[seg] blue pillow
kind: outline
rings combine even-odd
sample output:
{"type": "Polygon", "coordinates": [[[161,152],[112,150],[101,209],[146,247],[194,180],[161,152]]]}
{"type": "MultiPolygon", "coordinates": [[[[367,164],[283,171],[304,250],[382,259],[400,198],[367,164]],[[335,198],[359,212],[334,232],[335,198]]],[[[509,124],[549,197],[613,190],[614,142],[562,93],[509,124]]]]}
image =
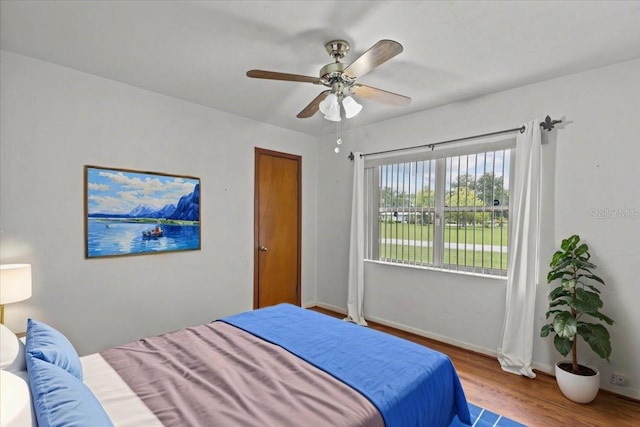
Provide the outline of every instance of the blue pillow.
{"type": "Polygon", "coordinates": [[[57,366],[27,354],[27,366],[29,381],[33,403],[39,427],[90,427],[114,426],[98,401],[86,385],[71,374],[57,366]]]}
{"type": "Polygon", "coordinates": [[[78,354],[73,346],[67,338],[60,332],[44,323],[28,318],[25,351],[34,357],[57,366],[65,370],[77,378],[81,381],[83,380],[82,366],[78,354]]]}

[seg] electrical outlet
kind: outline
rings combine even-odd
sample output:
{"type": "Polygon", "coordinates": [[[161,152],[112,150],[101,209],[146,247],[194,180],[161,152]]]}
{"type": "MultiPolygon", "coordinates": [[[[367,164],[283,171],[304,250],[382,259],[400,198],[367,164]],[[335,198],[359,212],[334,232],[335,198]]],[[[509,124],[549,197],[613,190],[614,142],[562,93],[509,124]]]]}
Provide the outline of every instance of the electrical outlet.
{"type": "Polygon", "coordinates": [[[613,373],[611,375],[610,382],[611,384],[620,385],[620,386],[625,385],[625,378],[621,374],[613,373]]]}

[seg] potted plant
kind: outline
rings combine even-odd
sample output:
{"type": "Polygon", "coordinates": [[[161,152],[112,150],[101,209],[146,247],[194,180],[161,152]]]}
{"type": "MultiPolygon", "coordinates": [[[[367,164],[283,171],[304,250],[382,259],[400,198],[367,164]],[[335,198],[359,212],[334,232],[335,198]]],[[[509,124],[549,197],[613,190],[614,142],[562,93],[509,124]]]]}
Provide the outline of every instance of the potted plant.
{"type": "Polygon", "coordinates": [[[605,285],[604,281],[592,272],[598,267],[590,261],[589,246],[581,242],[579,235],[574,235],[562,241],[561,248],[553,254],[547,279],[548,283],[559,281],[559,285],[549,293],[549,308],[545,317],[553,320],[541,328],[541,337],[546,337],[550,334],[554,334],[554,345],[558,352],[564,356],[571,353],[571,361],[561,361],[556,364],[556,379],[561,390],[566,397],[578,403],[587,403],[593,400],[599,391],[600,377],[598,370],[578,364],[577,347],[577,336],[581,337],[597,355],[608,361],[611,353],[610,335],[603,323],[611,325],[615,322],[600,311],[603,305],[600,295],[599,285],[605,285]]]}

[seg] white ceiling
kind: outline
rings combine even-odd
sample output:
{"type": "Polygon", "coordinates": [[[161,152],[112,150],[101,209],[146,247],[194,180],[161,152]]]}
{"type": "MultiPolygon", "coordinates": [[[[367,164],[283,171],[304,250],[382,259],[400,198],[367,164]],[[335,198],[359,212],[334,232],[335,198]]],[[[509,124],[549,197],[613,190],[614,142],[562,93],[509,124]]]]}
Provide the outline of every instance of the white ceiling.
{"type": "Polygon", "coordinates": [[[333,39],[346,39],[352,47],[344,61],[347,65],[380,39],[393,39],[404,45],[404,52],[361,78],[357,82],[412,97],[409,107],[390,106],[360,99],[364,109],[357,117],[340,123],[343,128],[351,128],[510,88],[640,57],[640,1],[504,1],[137,1],[20,1],[1,0],[0,13],[1,48],[142,88],[311,135],[323,135],[335,131],[335,124],[324,120],[320,113],[306,120],[295,117],[324,87],[311,84],[247,78],[245,72],[253,68],[315,76],[323,65],[332,62],[323,45],[333,39]]]}

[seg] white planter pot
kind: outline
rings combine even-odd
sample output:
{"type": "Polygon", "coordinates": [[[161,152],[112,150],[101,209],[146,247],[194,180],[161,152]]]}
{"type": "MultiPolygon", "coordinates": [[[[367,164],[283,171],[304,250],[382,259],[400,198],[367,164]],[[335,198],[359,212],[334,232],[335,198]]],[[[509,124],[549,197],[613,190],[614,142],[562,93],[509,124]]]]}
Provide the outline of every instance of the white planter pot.
{"type": "Polygon", "coordinates": [[[568,361],[561,361],[555,364],[555,370],[556,380],[561,391],[565,397],[577,403],[588,403],[594,400],[600,388],[600,374],[598,370],[591,367],[596,373],[596,375],[590,376],[577,375],[561,369],[558,365],[564,363],[571,363],[568,361]]]}

